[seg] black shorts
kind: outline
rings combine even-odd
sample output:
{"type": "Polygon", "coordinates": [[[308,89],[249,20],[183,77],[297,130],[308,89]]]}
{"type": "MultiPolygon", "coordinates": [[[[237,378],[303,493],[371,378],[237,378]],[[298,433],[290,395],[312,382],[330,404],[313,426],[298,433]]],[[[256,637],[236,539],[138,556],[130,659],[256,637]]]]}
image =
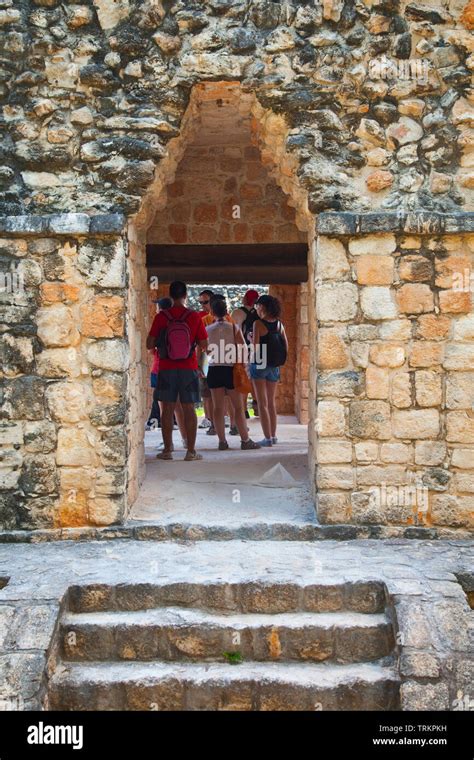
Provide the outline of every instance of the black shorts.
{"type": "Polygon", "coordinates": [[[193,369],[165,369],[159,371],[158,375],[157,386],[155,392],[157,400],[165,402],[175,402],[179,399],[182,403],[199,403],[199,380],[198,371],[193,369]]]}
{"type": "Polygon", "coordinates": [[[207,382],[209,389],[225,388],[229,390],[234,390],[233,373],[233,366],[210,366],[208,370],[207,382]]]}

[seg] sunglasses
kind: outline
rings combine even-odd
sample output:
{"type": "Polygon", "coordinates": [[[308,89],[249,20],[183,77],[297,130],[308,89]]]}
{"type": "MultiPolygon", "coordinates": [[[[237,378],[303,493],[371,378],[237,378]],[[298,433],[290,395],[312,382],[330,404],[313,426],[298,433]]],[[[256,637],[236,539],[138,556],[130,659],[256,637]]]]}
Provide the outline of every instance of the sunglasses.
{"type": "Polygon", "coordinates": [[[210,300],[203,300],[205,301],[200,300],[199,303],[201,305],[205,305],[210,303],[210,300]]]}

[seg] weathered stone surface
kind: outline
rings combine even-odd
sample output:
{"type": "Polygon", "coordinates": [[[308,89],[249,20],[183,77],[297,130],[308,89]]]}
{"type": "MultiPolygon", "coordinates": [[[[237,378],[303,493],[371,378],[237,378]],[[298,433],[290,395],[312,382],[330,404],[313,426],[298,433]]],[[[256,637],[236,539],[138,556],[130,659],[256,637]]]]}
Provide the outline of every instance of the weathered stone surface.
{"type": "Polygon", "coordinates": [[[358,292],[356,286],[351,283],[341,283],[336,286],[331,284],[323,284],[318,289],[318,294],[316,306],[318,319],[324,322],[343,321],[349,321],[355,317],[357,310],[358,292]]]}
{"type": "Polygon", "coordinates": [[[385,401],[354,401],[350,403],[349,418],[349,430],[352,435],[359,438],[389,439],[391,436],[390,407],[385,401]]]}
{"type": "Polygon", "coordinates": [[[397,411],[393,413],[393,427],[395,438],[419,439],[432,438],[437,436],[440,430],[439,411],[432,409],[427,409],[423,410],[397,411]]]}
{"type": "Polygon", "coordinates": [[[364,315],[367,319],[382,320],[392,319],[398,316],[397,309],[391,289],[384,287],[369,286],[371,287],[364,287],[361,292],[361,308],[364,315]]]}

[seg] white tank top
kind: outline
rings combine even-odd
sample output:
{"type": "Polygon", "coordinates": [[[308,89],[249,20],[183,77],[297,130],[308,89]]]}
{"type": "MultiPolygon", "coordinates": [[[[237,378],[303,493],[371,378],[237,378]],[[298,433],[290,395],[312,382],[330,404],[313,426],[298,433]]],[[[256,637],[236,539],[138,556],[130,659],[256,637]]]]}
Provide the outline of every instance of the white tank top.
{"type": "Polygon", "coordinates": [[[217,321],[208,326],[207,325],[208,341],[209,366],[233,366],[235,362],[235,349],[234,324],[226,321],[217,321]]]}

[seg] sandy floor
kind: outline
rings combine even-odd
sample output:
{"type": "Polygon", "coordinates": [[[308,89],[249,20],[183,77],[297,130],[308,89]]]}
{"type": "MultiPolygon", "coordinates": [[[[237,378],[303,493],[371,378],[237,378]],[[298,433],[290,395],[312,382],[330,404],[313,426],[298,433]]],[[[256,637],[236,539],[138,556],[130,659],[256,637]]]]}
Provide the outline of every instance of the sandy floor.
{"type": "MultiPolygon", "coordinates": [[[[315,522],[314,509],[309,491],[307,464],[307,428],[297,423],[295,417],[280,417],[278,431],[279,443],[270,449],[254,451],[240,451],[240,436],[227,436],[231,450],[222,452],[217,450],[218,438],[207,436],[205,430],[198,430],[197,450],[205,456],[201,462],[183,462],[184,452],[178,430],[174,432],[175,451],[173,462],[155,460],[161,438],[161,430],[145,433],[147,476],[129,519],[136,521],[182,522],[213,525],[233,525],[255,521],[304,523],[315,522]]],[[[262,434],[258,420],[249,420],[250,434],[254,440],[261,440],[262,434]]]]}

